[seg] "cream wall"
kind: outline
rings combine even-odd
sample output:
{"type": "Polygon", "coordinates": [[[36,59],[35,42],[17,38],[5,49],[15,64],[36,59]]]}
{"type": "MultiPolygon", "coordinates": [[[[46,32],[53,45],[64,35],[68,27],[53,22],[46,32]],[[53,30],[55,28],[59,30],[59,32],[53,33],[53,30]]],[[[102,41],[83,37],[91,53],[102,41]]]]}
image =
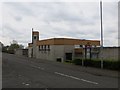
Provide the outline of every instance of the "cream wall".
{"type": "Polygon", "coordinates": [[[36,58],[38,58],[46,60],[54,60],[54,51],[52,46],[50,46],[50,51],[39,51],[39,47],[37,45],[36,54],[36,58]]]}
{"type": "Polygon", "coordinates": [[[57,58],[62,58],[60,59],[65,60],[65,53],[73,53],[74,51],[74,46],[72,45],[50,45],[50,51],[39,51],[39,47],[37,45],[36,54],[36,58],[38,58],[48,60],[56,61],[57,58]]]}
{"type": "Polygon", "coordinates": [[[99,59],[103,58],[105,60],[118,60],[119,58],[118,59],[119,55],[119,52],[120,48],[116,47],[105,47],[100,51],[99,55],[99,59]]]}
{"type": "Polygon", "coordinates": [[[32,55],[32,47],[28,47],[28,57],[30,57],[31,59],[32,55]]]}
{"type": "MultiPolygon", "coordinates": [[[[61,59],[65,60],[65,53],[72,53],[72,59],[74,59],[74,45],[50,45],[50,51],[45,51],[47,52],[41,51],[39,51],[39,47],[38,46],[34,46],[34,50],[33,51],[35,59],[36,58],[47,60],[56,61],[57,58],[63,58],[61,59]]],[[[119,54],[119,52],[120,48],[118,47],[104,47],[103,50],[102,49],[100,53],[99,51],[98,58],[99,59],[101,59],[103,56],[103,59],[108,60],[118,60],[119,54]]],[[[33,56],[31,56],[32,54],[32,47],[29,47],[28,50],[28,56],[31,57],[33,56]]]]}

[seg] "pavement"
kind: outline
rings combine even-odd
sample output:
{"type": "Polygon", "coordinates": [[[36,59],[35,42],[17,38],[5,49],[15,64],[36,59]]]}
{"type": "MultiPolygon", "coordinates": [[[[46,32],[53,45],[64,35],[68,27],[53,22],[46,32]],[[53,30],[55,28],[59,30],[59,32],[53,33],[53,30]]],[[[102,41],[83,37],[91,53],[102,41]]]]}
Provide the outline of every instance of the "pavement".
{"type": "Polygon", "coordinates": [[[2,63],[2,85],[3,88],[118,88],[118,73],[117,71],[107,70],[89,67],[85,67],[73,65],[74,64],[63,63],[51,61],[37,59],[20,56],[18,56],[10,54],[3,54],[2,63]]]}

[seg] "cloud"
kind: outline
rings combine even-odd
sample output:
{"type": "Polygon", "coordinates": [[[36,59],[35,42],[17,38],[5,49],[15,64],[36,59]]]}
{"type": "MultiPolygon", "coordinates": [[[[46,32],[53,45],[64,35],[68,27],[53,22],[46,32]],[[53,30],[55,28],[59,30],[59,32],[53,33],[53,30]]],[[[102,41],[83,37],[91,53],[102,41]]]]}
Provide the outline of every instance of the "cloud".
{"type": "Polygon", "coordinates": [[[20,15],[33,15],[32,11],[29,7],[29,4],[26,2],[22,3],[24,2],[18,2],[20,3],[16,2],[7,2],[2,4],[4,4],[4,5],[12,9],[14,13],[15,10],[15,14],[16,13],[20,15]]]}
{"type": "MultiPolygon", "coordinates": [[[[95,39],[100,40],[100,11],[99,2],[5,2],[7,3],[3,3],[3,28],[4,38],[10,38],[10,40],[15,39],[20,43],[26,44],[30,42],[31,40],[31,28],[33,28],[36,30],[40,31],[40,39],[43,39],[53,37],[70,37],[82,39],[95,39]]],[[[117,3],[115,2],[104,2],[103,5],[103,19],[104,41],[104,45],[107,46],[112,45],[110,46],[117,45],[117,42],[116,37],[118,32],[118,28],[117,24],[118,20],[117,15],[117,3]]],[[[6,41],[2,40],[5,43],[9,41],[6,41]]]]}
{"type": "Polygon", "coordinates": [[[17,16],[15,17],[16,21],[21,21],[23,19],[21,17],[17,16]]]}

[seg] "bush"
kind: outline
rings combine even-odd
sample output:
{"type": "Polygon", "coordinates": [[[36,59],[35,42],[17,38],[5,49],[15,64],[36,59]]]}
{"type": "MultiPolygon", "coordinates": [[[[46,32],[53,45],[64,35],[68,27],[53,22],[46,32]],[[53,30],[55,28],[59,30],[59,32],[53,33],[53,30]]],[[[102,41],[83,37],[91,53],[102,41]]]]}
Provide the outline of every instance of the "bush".
{"type": "Polygon", "coordinates": [[[98,67],[98,69],[101,65],[101,61],[100,60],[96,60],[86,59],[84,61],[84,66],[85,66],[98,67]]]}
{"type": "Polygon", "coordinates": [[[82,65],[82,59],[76,59],[71,62],[74,63],[76,65],[82,65]]]}

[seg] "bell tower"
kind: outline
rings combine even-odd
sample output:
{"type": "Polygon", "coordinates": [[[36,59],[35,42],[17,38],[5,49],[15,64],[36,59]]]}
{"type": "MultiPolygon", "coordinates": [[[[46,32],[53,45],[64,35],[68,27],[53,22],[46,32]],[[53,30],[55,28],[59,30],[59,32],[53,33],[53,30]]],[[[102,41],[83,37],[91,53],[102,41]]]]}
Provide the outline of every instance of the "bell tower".
{"type": "Polygon", "coordinates": [[[32,43],[37,42],[35,41],[39,41],[39,32],[37,31],[33,31],[33,27],[32,30],[32,43]]]}
{"type": "Polygon", "coordinates": [[[36,53],[37,47],[37,41],[39,41],[39,32],[37,31],[33,31],[33,27],[32,30],[32,40],[33,48],[32,46],[33,57],[37,58],[36,57],[36,55],[37,51],[36,53]]]}

